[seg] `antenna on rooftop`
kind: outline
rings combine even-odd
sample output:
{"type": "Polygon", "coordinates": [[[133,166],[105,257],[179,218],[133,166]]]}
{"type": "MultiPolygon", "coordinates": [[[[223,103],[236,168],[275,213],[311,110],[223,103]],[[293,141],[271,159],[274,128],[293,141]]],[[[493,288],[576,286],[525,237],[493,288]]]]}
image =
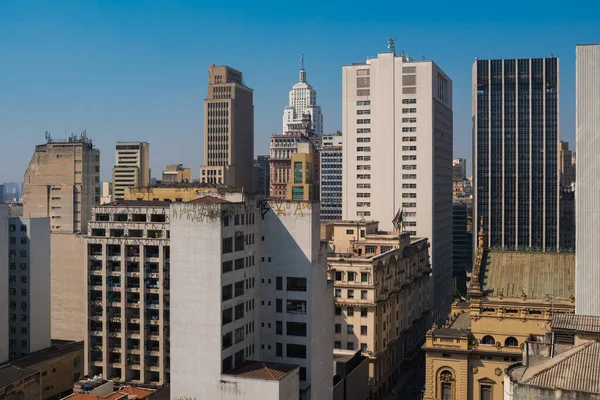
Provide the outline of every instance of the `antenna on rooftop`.
{"type": "Polygon", "coordinates": [[[50,133],[47,129],[45,132],[45,138],[48,143],[52,142],[52,138],[50,133]]]}
{"type": "Polygon", "coordinates": [[[302,52],[300,61],[301,63],[301,69],[304,69],[304,53],[303,54],[302,52]]]}
{"type": "Polygon", "coordinates": [[[396,38],[388,37],[388,42],[387,46],[390,51],[395,55],[395,41],[397,40],[396,38]]]}

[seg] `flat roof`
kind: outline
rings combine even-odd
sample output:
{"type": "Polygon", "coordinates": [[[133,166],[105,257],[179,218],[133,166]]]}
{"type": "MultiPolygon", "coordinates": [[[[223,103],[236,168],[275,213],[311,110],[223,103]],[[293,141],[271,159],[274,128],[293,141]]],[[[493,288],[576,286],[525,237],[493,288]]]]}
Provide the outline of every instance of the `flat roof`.
{"type": "Polygon", "coordinates": [[[268,380],[280,380],[299,367],[295,365],[273,363],[258,361],[250,361],[243,364],[231,372],[223,375],[231,375],[246,378],[268,380]]]}
{"type": "Polygon", "coordinates": [[[113,202],[100,205],[94,207],[100,208],[123,207],[170,207],[171,202],[167,201],[147,200],[149,201],[143,200],[118,200],[113,202]]]}
{"type": "Polygon", "coordinates": [[[189,201],[185,202],[187,203],[198,204],[228,204],[233,202],[218,197],[207,195],[209,196],[205,196],[189,201]]]}
{"type": "Polygon", "coordinates": [[[131,187],[130,190],[143,190],[147,188],[156,188],[160,189],[177,188],[202,188],[225,189],[236,189],[241,191],[241,188],[236,188],[232,186],[223,184],[219,184],[200,182],[162,182],[157,184],[138,187],[131,187]]]}
{"type": "Polygon", "coordinates": [[[41,372],[25,368],[19,368],[12,365],[5,365],[0,367],[0,387],[5,387],[15,382],[33,375],[40,373],[41,372]]]}
{"type": "Polygon", "coordinates": [[[26,368],[28,367],[66,354],[84,349],[84,341],[74,341],[52,340],[50,347],[35,352],[12,362],[11,364],[20,368],[26,368]]]}

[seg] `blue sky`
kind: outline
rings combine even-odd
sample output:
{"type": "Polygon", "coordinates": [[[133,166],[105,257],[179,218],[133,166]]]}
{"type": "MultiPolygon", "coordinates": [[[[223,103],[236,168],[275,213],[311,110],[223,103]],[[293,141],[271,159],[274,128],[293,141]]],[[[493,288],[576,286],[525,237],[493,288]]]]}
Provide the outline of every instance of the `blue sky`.
{"type": "Polygon", "coordinates": [[[398,38],[397,49],[404,49],[411,57],[433,59],[454,81],[454,156],[471,158],[471,68],[474,58],[547,57],[552,52],[561,59],[561,137],[574,145],[575,111],[575,44],[600,42],[600,2],[585,0],[569,3],[555,1],[437,2],[259,1],[192,1],[124,0],[34,1],[0,0],[0,181],[21,180],[35,145],[44,142],[43,131],[50,130],[57,138],[85,129],[101,151],[102,179],[109,179],[114,157],[115,141],[142,140],[150,142],[153,176],[158,176],[165,164],[182,163],[191,167],[193,176],[198,176],[198,165],[202,164],[203,100],[206,94],[208,64],[226,64],[243,71],[246,83],[255,90],[255,154],[268,154],[269,134],[281,130],[281,117],[292,84],[297,80],[300,54],[304,52],[309,81],[318,90],[318,101],[324,112],[325,132],[341,129],[341,66],[384,52],[388,35],[398,38]]]}

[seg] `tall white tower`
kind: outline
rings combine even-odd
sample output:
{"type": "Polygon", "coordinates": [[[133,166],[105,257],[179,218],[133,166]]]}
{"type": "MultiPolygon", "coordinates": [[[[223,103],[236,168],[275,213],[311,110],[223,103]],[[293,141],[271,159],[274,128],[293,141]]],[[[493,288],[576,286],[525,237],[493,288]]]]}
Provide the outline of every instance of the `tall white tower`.
{"type": "Polygon", "coordinates": [[[302,116],[307,113],[311,115],[312,127],[318,137],[323,135],[323,117],[321,107],[316,104],[316,92],[311,85],[306,82],[306,71],[304,68],[304,57],[302,54],[301,61],[302,67],[299,73],[299,81],[293,87],[289,94],[289,105],[285,107],[283,117],[283,128],[282,132],[284,136],[291,130],[290,125],[294,124],[298,124],[302,122],[302,116]]]}

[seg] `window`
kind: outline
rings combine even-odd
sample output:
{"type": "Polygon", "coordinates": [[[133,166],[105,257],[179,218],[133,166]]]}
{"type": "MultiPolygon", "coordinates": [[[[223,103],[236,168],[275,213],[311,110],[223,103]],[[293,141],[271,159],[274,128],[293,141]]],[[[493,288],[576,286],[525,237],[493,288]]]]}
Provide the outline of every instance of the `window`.
{"type": "Polygon", "coordinates": [[[414,132],[416,132],[416,127],[403,127],[402,130],[403,133],[414,132]]]}
{"type": "Polygon", "coordinates": [[[412,98],[410,99],[402,99],[402,104],[415,104],[417,103],[417,99],[412,98]]]}
{"type": "Polygon", "coordinates": [[[367,77],[357,77],[357,82],[356,80],[357,88],[366,88],[370,87],[370,79],[367,75],[367,77]]]}
{"type": "Polygon", "coordinates": [[[417,150],[417,146],[403,146],[402,149],[404,151],[415,151],[417,150]]]}
{"type": "Polygon", "coordinates": [[[364,101],[357,101],[356,105],[359,106],[364,106],[362,105],[367,106],[371,104],[372,103],[368,100],[364,101]]]}
{"type": "Polygon", "coordinates": [[[282,335],[283,333],[283,328],[282,321],[276,321],[276,335],[282,335]]]}
{"type": "Polygon", "coordinates": [[[306,288],[307,286],[306,282],[306,278],[288,277],[287,278],[287,282],[286,286],[288,291],[299,291],[306,292],[306,288]]]}
{"type": "Polygon", "coordinates": [[[22,237],[20,240],[20,243],[23,245],[27,244],[27,239],[26,237],[22,237]]]}
{"type": "Polygon", "coordinates": [[[230,307],[222,311],[222,324],[223,326],[233,321],[233,308],[230,307]]]}
{"type": "Polygon", "coordinates": [[[366,343],[361,343],[361,352],[366,352],[368,351],[368,347],[366,343]]]}
{"type": "Polygon", "coordinates": [[[22,232],[27,232],[27,226],[25,225],[21,225],[20,230],[22,232]]]}
{"type": "Polygon", "coordinates": [[[244,282],[243,280],[235,283],[235,297],[242,296],[244,293],[244,282]]]}
{"type": "Polygon", "coordinates": [[[292,186],[292,199],[295,200],[300,200],[304,199],[304,187],[302,186],[292,186]]]}
{"type": "Polygon", "coordinates": [[[244,327],[239,327],[241,328],[237,328],[234,332],[234,342],[237,343],[243,341],[244,337],[244,327]]]}
{"type": "Polygon", "coordinates": [[[292,358],[297,358],[306,359],[306,345],[290,344],[288,343],[286,346],[286,356],[292,358]]]}
{"type": "Polygon", "coordinates": [[[360,143],[369,143],[371,141],[369,137],[359,137],[358,139],[357,137],[357,142],[360,143]]]}
{"type": "Polygon", "coordinates": [[[406,114],[407,113],[416,113],[416,108],[403,108],[402,111],[402,113],[406,114]]]}
{"type": "Polygon", "coordinates": [[[357,134],[366,133],[371,133],[371,128],[357,128],[357,134]]]}
{"type": "Polygon", "coordinates": [[[222,253],[224,254],[231,253],[233,250],[233,239],[231,238],[223,238],[222,241],[222,253]]]}
{"type": "Polygon", "coordinates": [[[402,186],[403,189],[416,189],[417,186],[416,183],[403,183],[402,186]]]}
{"type": "Polygon", "coordinates": [[[416,198],[417,196],[417,194],[415,193],[403,193],[402,196],[404,198],[416,198]]]}
{"type": "Polygon", "coordinates": [[[402,122],[405,123],[416,123],[417,121],[415,117],[411,117],[409,118],[402,118],[402,122]]]}
{"type": "Polygon", "coordinates": [[[367,290],[361,290],[361,299],[367,299],[368,297],[367,290]]]}
{"type": "Polygon", "coordinates": [[[415,155],[403,155],[402,158],[403,161],[415,161],[417,158],[417,156],[415,155]]]}
{"type": "Polygon", "coordinates": [[[341,297],[341,289],[337,288],[335,290],[335,297],[341,297]]]}
{"type": "Polygon", "coordinates": [[[337,349],[341,349],[341,341],[335,341],[334,344],[334,348],[337,349]]]}
{"type": "Polygon", "coordinates": [[[413,180],[413,179],[417,179],[417,175],[415,174],[403,174],[402,177],[402,179],[413,180]]]}
{"type": "Polygon", "coordinates": [[[350,307],[348,307],[347,310],[347,316],[353,316],[354,314],[354,309],[350,307]]]}
{"type": "Polygon", "coordinates": [[[282,299],[276,299],[276,313],[282,313],[282,299]]]}
{"type": "Polygon", "coordinates": [[[369,147],[357,147],[357,152],[370,152],[371,150],[371,148],[369,147]]]}
{"type": "Polygon", "coordinates": [[[505,341],[505,346],[508,347],[518,347],[518,341],[516,338],[512,337],[507,337],[505,341]]]}
{"type": "Polygon", "coordinates": [[[368,124],[372,121],[369,119],[357,119],[357,124],[368,124]]]}
{"type": "Polygon", "coordinates": [[[224,301],[229,300],[233,298],[233,293],[232,286],[230,283],[229,285],[223,286],[222,289],[222,301],[224,301]]]}
{"type": "Polygon", "coordinates": [[[222,273],[224,273],[231,272],[233,269],[233,261],[227,261],[222,263],[222,273]]]}
{"type": "Polygon", "coordinates": [[[347,297],[350,298],[354,298],[354,290],[350,289],[348,289],[347,292],[347,297]]]}
{"type": "Polygon", "coordinates": [[[222,361],[222,372],[225,373],[231,370],[232,369],[232,365],[233,357],[231,356],[229,356],[222,361]]]}
{"type": "Polygon", "coordinates": [[[355,279],[355,273],[353,272],[348,272],[348,281],[349,281],[353,282],[355,279]]]}
{"type": "Polygon", "coordinates": [[[335,327],[335,333],[341,333],[341,324],[335,324],[334,329],[335,327]]]}
{"type": "Polygon", "coordinates": [[[369,109],[358,109],[357,111],[357,115],[370,115],[371,113],[369,109]]]}
{"type": "Polygon", "coordinates": [[[297,184],[301,184],[302,182],[302,162],[294,162],[294,166],[293,170],[294,176],[294,183],[297,184]]]}
{"type": "Polygon", "coordinates": [[[366,283],[368,282],[368,273],[361,273],[361,282],[366,283]]]}
{"type": "Polygon", "coordinates": [[[343,273],[339,271],[336,271],[335,274],[335,280],[338,281],[342,281],[343,277],[343,273]]]}
{"type": "Polygon", "coordinates": [[[354,332],[354,326],[352,325],[347,325],[347,333],[349,334],[353,334],[354,332]]]}
{"type": "Polygon", "coordinates": [[[369,334],[367,333],[368,331],[368,327],[366,326],[361,326],[361,335],[365,335],[369,334]]]}
{"type": "Polygon", "coordinates": [[[491,385],[481,385],[480,390],[480,399],[483,400],[492,400],[492,389],[491,385]]]}
{"type": "Polygon", "coordinates": [[[491,346],[495,345],[495,340],[493,336],[487,335],[481,339],[481,344],[484,345],[491,346]]]}
{"type": "Polygon", "coordinates": [[[368,310],[366,309],[361,309],[361,317],[367,317],[368,315],[368,310]]]}
{"type": "Polygon", "coordinates": [[[341,316],[342,312],[342,311],[341,307],[337,306],[335,308],[335,315],[337,316],[341,316]]]}
{"type": "Polygon", "coordinates": [[[304,300],[287,300],[287,313],[294,314],[306,314],[306,301],[304,300]]]}
{"type": "Polygon", "coordinates": [[[347,350],[353,350],[355,349],[355,345],[354,342],[347,342],[347,350]]]}
{"type": "Polygon", "coordinates": [[[276,343],[276,356],[278,357],[282,357],[283,355],[283,348],[282,343],[276,343]]]}
{"type": "Polygon", "coordinates": [[[406,136],[402,138],[402,141],[405,142],[416,142],[416,139],[418,139],[414,136],[406,136]]]}
{"type": "Polygon", "coordinates": [[[283,278],[281,277],[276,277],[276,290],[283,290],[283,278]]]}
{"type": "Polygon", "coordinates": [[[289,336],[295,336],[306,337],[307,332],[306,323],[296,322],[288,322],[290,321],[286,322],[286,334],[289,336]]]}
{"type": "Polygon", "coordinates": [[[440,374],[439,378],[441,388],[442,400],[453,400],[453,385],[454,381],[453,374],[447,370],[443,370],[440,374]]]}
{"type": "Polygon", "coordinates": [[[235,251],[240,251],[244,249],[244,236],[242,235],[240,235],[235,237],[235,251]]]}
{"type": "Polygon", "coordinates": [[[10,237],[9,242],[9,244],[14,244],[12,245],[16,244],[16,237],[10,237]]]}
{"type": "Polygon", "coordinates": [[[413,164],[408,164],[406,165],[402,165],[402,169],[405,170],[416,170],[417,168],[417,166],[413,164]]]}

